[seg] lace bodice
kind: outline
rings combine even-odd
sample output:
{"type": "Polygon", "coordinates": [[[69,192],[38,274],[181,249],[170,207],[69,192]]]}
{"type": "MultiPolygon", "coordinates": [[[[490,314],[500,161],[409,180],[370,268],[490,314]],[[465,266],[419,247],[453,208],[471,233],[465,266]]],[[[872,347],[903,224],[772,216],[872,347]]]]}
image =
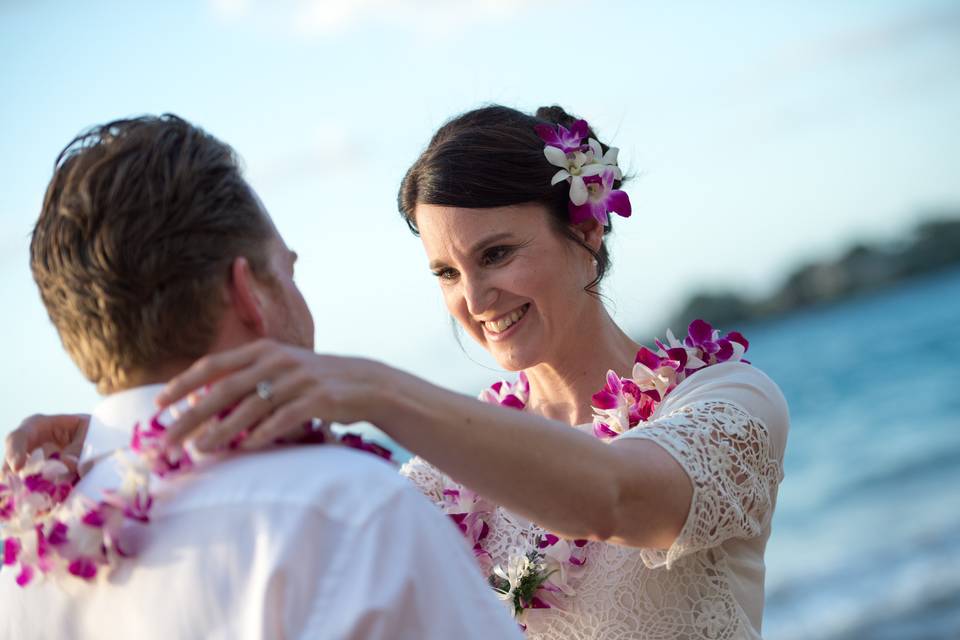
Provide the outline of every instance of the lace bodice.
{"type": "MultiPolygon", "coordinates": [[[[685,639],[722,640],[759,637],[763,592],[763,555],[782,471],[782,459],[787,423],[785,404],[773,438],[767,424],[738,403],[718,399],[671,403],[664,413],[623,434],[620,438],[646,438],[660,445],[675,458],[689,475],[694,490],[689,515],[679,537],[668,550],[639,549],[597,542],[587,544],[586,563],[570,582],[577,594],[563,597],[561,608],[526,611],[527,637],[539,640],[570,640],[685,639]]],[[[499,507],[490,520],[490,536],[484,545],[496,563],[505,563],[510,554],[529,548],[542,529],[499,507]]],[[[433,500],[439,503],[446,479],[440,471],[416,457],[400,470],[433,500]]],[[[707,396],[720,396],[715,388],[707,396]]],[[[708,375],[697,382],[710,383],[708,375]]]]}

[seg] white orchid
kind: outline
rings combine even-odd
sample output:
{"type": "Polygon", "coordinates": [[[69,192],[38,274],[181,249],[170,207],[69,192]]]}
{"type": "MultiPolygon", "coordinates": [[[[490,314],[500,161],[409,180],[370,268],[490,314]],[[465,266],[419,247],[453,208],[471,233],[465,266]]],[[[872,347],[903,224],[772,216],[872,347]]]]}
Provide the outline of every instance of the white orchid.
{"type": "Polygon", "coordinates": [[[570,198],[574,205],[581,206],[586,203],[589,197],[589,189],[584,181],[584,177],[601,175],[607,167],[613,168],[613,177],[618,180],[622,178],[622,173],[617,165],[618,149],[612,147],[604,154],[598,140],[590,138],[585,148],[566,152],[562,149],[555,146],[544,146],[544,155],[551,164],[560,168],[551,179],[551,185],[555,185],[565,180],[570,181],[570,198]]]}
{"type": "Polygon", "coordinates": [[[512,603],[516,591],[519,587],[522,581],[533,568],[533,564],[527,554],[517,554],[509,557],[506,570],[500,565],[493,567],[493,573],[504,581],[510,586],[506,589],[497,589],[497,594],[500,599],[512,603]]]}

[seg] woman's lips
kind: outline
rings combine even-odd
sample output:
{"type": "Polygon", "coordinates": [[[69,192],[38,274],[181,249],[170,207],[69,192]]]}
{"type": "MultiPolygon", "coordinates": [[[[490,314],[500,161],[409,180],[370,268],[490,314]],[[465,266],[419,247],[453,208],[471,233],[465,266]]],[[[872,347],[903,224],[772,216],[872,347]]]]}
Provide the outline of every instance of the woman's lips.
{"type": "Polygon", "coordinates": [[[527,303],[521,307],[496,319],[497,320],[483,322],[482,324],[485,335],[492,340],[501,340],[513,334],[529,310],[531,304],[527,303]]]}

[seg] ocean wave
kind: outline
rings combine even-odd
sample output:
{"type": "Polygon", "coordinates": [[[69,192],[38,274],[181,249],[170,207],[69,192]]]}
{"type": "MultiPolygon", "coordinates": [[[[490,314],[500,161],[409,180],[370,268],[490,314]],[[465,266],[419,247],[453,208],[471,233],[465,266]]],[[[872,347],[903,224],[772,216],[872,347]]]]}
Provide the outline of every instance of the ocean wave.
{"type": "MultiPolygon", "coordinates": [[[[955,625],[960,608],[960,528],[936,540],[928,540],[880,554],[857,558],[848,564],[823,567],[821,571],[782,583],[768,592],[764,635],[771,640],[872,638],[957,637],[943,634],[937,630],[955,625]],[[894,628],[918,627],[925,629],[922,635],[893,636],[883,635],[894,628]]],[[[954,632],[960,631],[960,627],[953,626],[954,632]]]]}

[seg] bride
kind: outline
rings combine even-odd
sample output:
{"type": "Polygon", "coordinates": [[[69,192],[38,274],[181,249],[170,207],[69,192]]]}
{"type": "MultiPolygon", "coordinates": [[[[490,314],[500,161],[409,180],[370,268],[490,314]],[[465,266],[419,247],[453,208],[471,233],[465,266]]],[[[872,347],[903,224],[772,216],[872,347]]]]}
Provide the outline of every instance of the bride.
{"type": "MultiPolygon", "coordinates": [[[[403,219],[420,239],[448,309],[461,327],[517,379],[495,383],[475,401],[373,360],[327,356],[266,340],[202,359],[169,383],[160,401],[171,404],[203,386],[212,385],[170,430],[171,441],[189,438],[201,449],[216,450],[244,435],[242,448],[264,448],[314,418],[340,423],[371,422],[416,456],[400,470],[460,526],[494,589],[532,639],[707,639],[760,638],[763,607],[764,553],[776,500],[789,422],[786,404],[775,383],[741,358],[749,343],[738,332],[723,335],[697,320],[681,342],[671,335],[653,351],[636,343],[611,319],[597,291],[611,264],[605,243],[612,215],[631,216],[630,200],[622,190],[616,150],[602,143],[586,123],[553,106],[531,115],[496,105],[465,113],[442,126],[404,177],[397,200],[403,219]]],[[[33,420],[11,442],[20,450],[53,432],[54,427],[33,420]]],[[[664,277],[663,264],[636,279],[664,277]]],[[[678,241],[678,260],[689,259],[678,241]]],[[[663,229],[648,232],[663,240],[663,229]]]]}

